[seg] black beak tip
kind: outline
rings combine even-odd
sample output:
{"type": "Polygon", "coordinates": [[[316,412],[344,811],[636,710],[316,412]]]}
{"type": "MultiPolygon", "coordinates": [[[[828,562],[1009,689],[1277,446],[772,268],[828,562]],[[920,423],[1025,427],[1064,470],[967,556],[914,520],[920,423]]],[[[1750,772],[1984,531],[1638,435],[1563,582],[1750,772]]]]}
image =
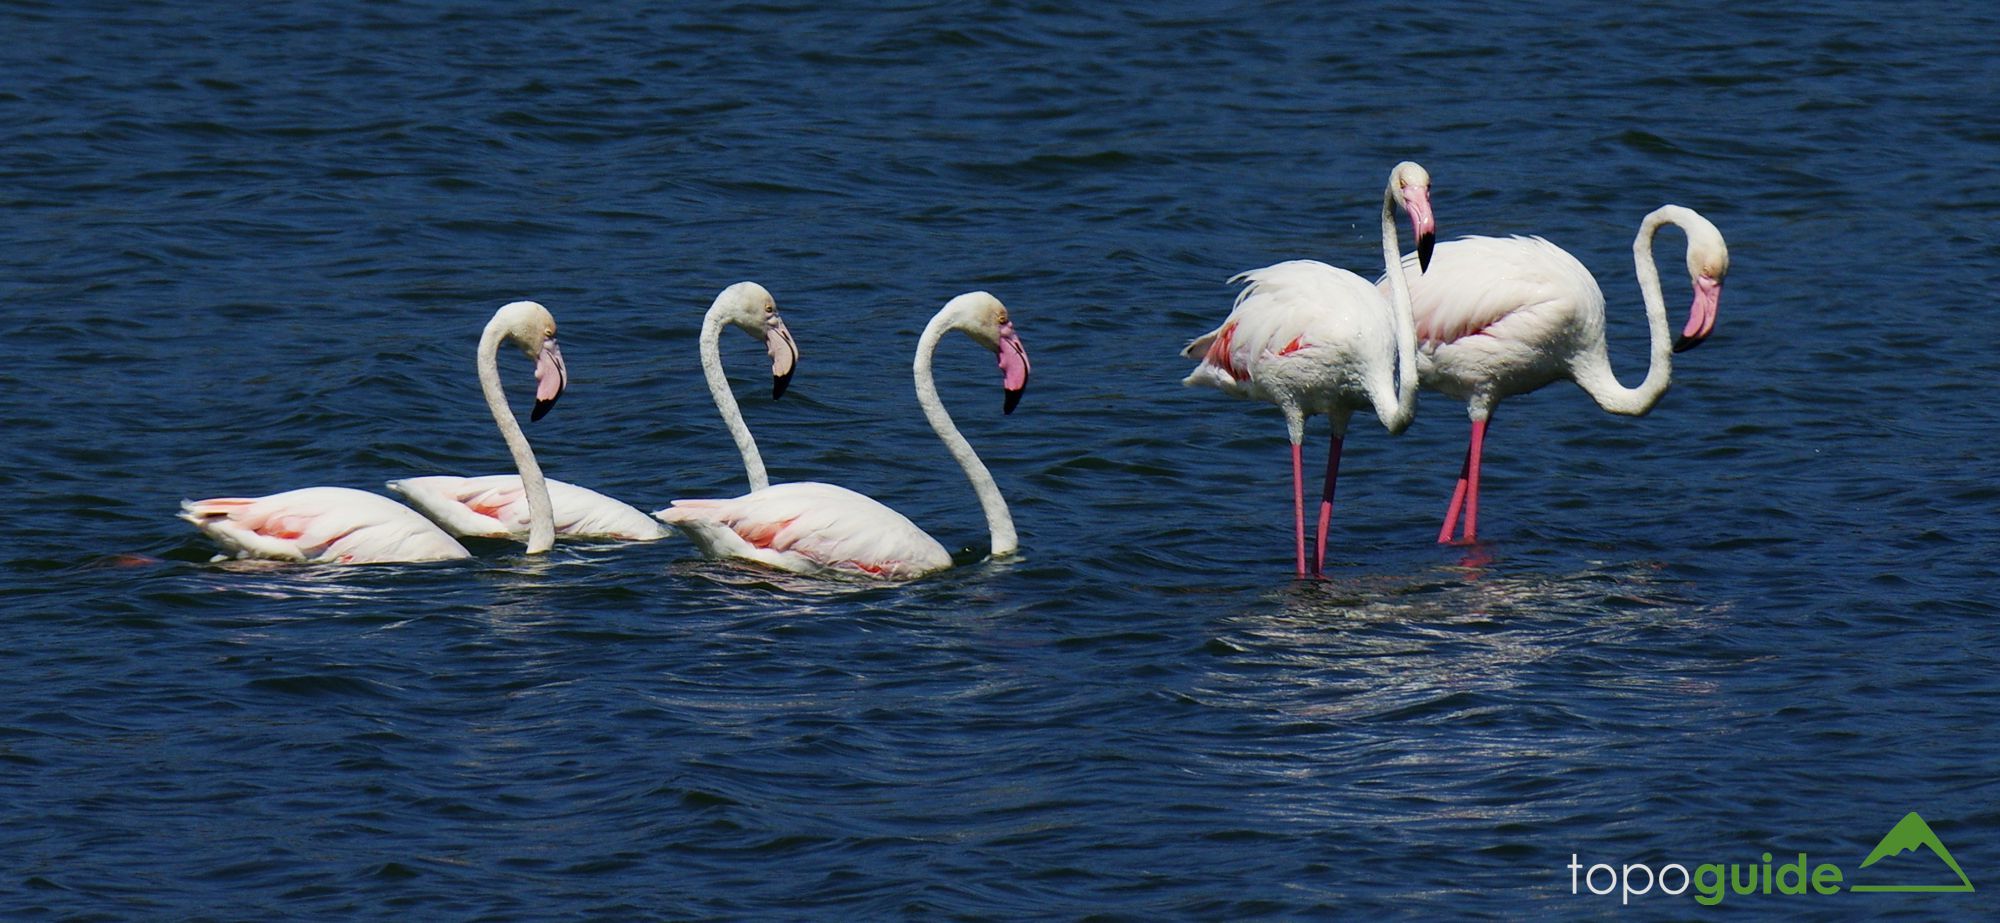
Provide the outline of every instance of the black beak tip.
{"type": "Polygon", "coordinates": [[[1682,335],[1678,337],[1673,346],[1673,353],[1679,353],[1684,352],[1692,349],[1700,344],[1704,338],[1692,337],[1682,335]]]}
{"type": "Polygon", "coordinates": [[[1427,233],[1419,237],[1417,250],[1420,272],[1428,271],[1435,245],[1435,234],[1427,233]]]}
{"type": "Polygon", "coordinates": [[[774,400],[781,398],[788,388],[792,375],[791,371],[781,375],[777,375],[773,376],[772,396],[774,400]]]}
{"type": "Polygon", "coordinates": [[[1003,415],[1011,414],[1018,405],[1025,391],[1024,389],[1005,390],[1003,404],[1003,415]]]}
{"type": "Polygon", "coordinates": [[[530,418],[531,422],[540,420],[554,405],[558,398],[553,398],[546,400],[538,400],[532,409],[530,418]]]}

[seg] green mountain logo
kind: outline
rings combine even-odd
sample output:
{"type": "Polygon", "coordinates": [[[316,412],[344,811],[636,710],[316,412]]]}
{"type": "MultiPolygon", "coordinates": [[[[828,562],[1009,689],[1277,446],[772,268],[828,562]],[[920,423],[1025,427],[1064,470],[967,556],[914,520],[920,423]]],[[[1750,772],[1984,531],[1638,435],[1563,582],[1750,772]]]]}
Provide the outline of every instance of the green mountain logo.
{"type": "Polygon", "coordinates": [[[1926,847],[1958,876],[1960,883],[1953,885],[1852,885],[1849,890],[1856,892],[1970,892],[1974,890],[1973,885],[1949,851],[1919,814],[1911,811],[1885,835],[1861,864],[1861,868],[1866,868],[1885,858],[1926,847]]]}

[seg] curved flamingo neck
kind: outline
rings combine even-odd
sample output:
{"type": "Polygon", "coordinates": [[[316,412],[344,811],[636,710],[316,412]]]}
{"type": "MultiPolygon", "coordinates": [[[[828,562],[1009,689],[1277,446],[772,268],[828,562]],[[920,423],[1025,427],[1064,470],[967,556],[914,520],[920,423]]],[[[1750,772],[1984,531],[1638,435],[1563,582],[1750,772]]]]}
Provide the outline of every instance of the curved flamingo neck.
{"type": "Polygon", "coordinates": [[[712,398],[741,455],[751,491],[761,490],[769,486],[769,478],[755,441],[743,417],[721,363],[720,338],[725,322],[720,306],[710,308],[705,316],[699,340],[701,366],[712,398]]]}
{"type": "Polygon", "coordinates": [[[497,317],[487,325],[479,343],[476,366],[482,393],[514,461],[523,483],[530,510],[530,528],[526,553],[538,554],[550,551],[554,542],[554,516],[546,480],[515,415],[508,406],[498,372],[497,353],[506,336],[497,317]]]}
{"type": "Polygon", "coordinates": [[[1635,267],[1648,323],[1650,352],[1646,376],[1637,388],[1626,388],[1619,383],[1611,370],[1601,324],[1596,342],[1586,349],[1572,368],[1572,376],[1600,407],[1608,412],[1634,416],[1646,414],[1656,405],[1671,384],[1672,335],[1667,317],[1661,281],[1652,251],[1652,243],[1660,227],[1666,224],[1680,225],[1670,207],[1654,210],[1643,220],[1633,245],[1635,267]]]}
{"type": "Polygon", "coordinates": [[[1399,243],[1396,223],[1397,183],[1393,174],[1384,195],[1381,218],[1385,267],[1391,290],[1391,302],[1397,353],[1397,380],[1394,408],[1390,413],[1381,415],[1382,422],[1392,435],[1403,432],[1414,418],[1418,385],[1413,308],[1399,243]]]}
{"type": "Polygon", "coordinates": [[[928,422],[965,473],[979,500],[987,522],[991,543],[991,554],[995,557],[1014,554],[1018,549],[1018,537],[1008,508],[990,472],[955,425],[944,407],[935,385],[932,369],[932,361],[944,333],[955,326],[954,319],[941,312],[932,318],[920,338],[913,365],[917,398],[928,422]]]}

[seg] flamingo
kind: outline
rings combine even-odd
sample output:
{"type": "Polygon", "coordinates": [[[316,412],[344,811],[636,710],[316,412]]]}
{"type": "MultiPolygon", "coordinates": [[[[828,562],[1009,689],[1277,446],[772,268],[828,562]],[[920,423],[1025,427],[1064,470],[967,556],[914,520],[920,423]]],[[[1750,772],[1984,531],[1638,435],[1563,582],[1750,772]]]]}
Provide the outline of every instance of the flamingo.
{"type": "MultiPolygon", "coordinates": [[[[744,560],[799,574],[893,580],[914,578],[950,568],[954,562],[944,547],[903,515],[865,495],[830,483],[798,482],[767,486],[733,499],[681,499],[653,515],[684,532],[709,558],[744,560]]],[[[952,298],[930,321],[919,339],[913,367],[917,397],[927,420],[969,479],[987,520],[993,557],[1015,554],[1019,544],[1010,513],[994,479],[944,409],[932,375],[932,359],[945,332],[958,329],[997,354],[1004,392],[1003,413],[1013,412],[1026,386],[1030,370],[1029,358],[1002,302],[987,292],[975,291],[952,298]]]]}
{"type": "MultiPolygon", "coordinates": [[[[238,557],[298,562],[346,564],[397,563],[464,558],[470,555],[458,541],[420,514],[380,495],[348,487],[310,487],[254,498],[218,498],[183,502],[180,515],[238,557]]],[[[541,304],[523,301],[501,307],[486,326],[478,346],[477,371],[488,405],[524,480],[531,517],[527,551],[535,555],[552,548],[554,529],[549,492],[533,453],[501,390],[495,355],[502,340],[510,340],[536,363],[537,393],[531,419],[540,419],[556,402],[567,383],[567,371],[557,344],[555,319],[541,304]]]]}
{"type": "MultiPolygon", "coordinates": [[[[705,316],[700,342],[702,364],[710,388],[742,451],[753,489],[768,484],[763,465],[721,371],[719,353],[720,330],[725,323],[732,324],[765,341],[773,364],[774,398],[783,394],[796,364],[797,350],[769,292],[753,281],[731,285],[716,298],[705,316]]],[[[478,477],[432,476],[392,480],[386,485],[455,536],[525,539],[531,516],[520,475],[492,475],[478,477]]],[[[662,524],[630,505],[590,489],[553,479],[547,481],[558,538],[651,541],[670,534],[662,524]]]]}
{"type": "Polygon", "coordinates": [[[1312,575],[1323,575],[1326,541],[1344,436],[1352,412],[1369,405],[1392,435],[1402,433],[1414,416],[1416,392],[1414,322],[1396,235],[1395,210],[1398,205],[1409,215],[1418,244],[1420,268],[1427,265],[1436,230],[1429,199],[1430,176],[1419,164],[1406,161],[1393,168],[1384,194],[1381,216],[1383,257],[1391,283],[1388,299],[1364,278],[1317,261],[1296,260],[1238,274],[1231,282],[1247,282],[1222,326],[1190,342],[1181,354],[1201,361],[1183,384],[1212,386],[1228,394],[1276,403],[1284,414],[1291,446],[1297,576],[1306,577],[1302,442],[1306,415],[1327,413],[1333,428],[1319,513],[1312,575]]]}
{"type": "Polygon", "coordinates": [[[1539,237],[1469,237],[1436,246],[1429,269],[1413,284],[1411,295],[1421,347],[1418,354],[1420,385],[1466,401],[1472,428],[1467,452],[1437,540],[1449,544],[1463,510],[1462,542],[1475,542],[1483,443],[1490,416],[1502,397],[1530,392],[1559,379],[1572,379],[1606,412],[1634,416],[1647,414],[1670,387],[1672,354],[1696,347],[1712,333],[1729,260],[1725,240],[1713,224],[1692,209],[1667,204],[1644,217],[1632,249],[1650,331],[1650,360],[1645,378],[1637,388],[1622,387],[1610,369],[1604,330],[1604,296],[1589,271],[1572,255],[1539,237]],[[1665,223],[1680,227],[1688,238],[1686,262],[1694,293],[1689,318],[1678,339],[1672,339],[1652,247],[1653,236],[1665,223]]]}

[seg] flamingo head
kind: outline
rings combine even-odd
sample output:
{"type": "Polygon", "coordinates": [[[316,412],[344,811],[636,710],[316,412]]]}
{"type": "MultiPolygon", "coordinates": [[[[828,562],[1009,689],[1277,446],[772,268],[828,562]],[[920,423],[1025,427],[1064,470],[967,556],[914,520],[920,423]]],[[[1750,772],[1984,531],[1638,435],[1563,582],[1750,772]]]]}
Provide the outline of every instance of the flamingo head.
{"type": "Polygon", "coordinates": [[[780,398],[787,388],[798,358],[798,348],[777,308],[773,296],[762,286],[755,282],[745,281],[731,285],[718,295],[710,312],[720,312],[723,321],[734,325],[764,343],[772,365],[773,399],[780,398]]]}
{"type": "Polygon", "coordinates": [[[567,386],[567,370],[556,338],[557,324],[551,313],[541,304],[530,301],[520,301],[503,306],[495,315],[494,322],[500,326],[503,336],[516,344],[536,365],[536,402],[531,413],[531,421],[541,419],[556,402],[567,386]]]}
{"type": "Polygon", "coordinates": [[[1427,271],[1435,245],[1436,227],[1429,196],[1431,183],[1429,173],[1416,162],[1404,161],[1392,170],[1391,185],[1403,210],[1408,214],[1416,242],[1420,271],[1427,271]]]}
{"type": "Polygon", "coordinates": [[[1682,209],[1676,221],[1688,234],[1687,265],[1694,293],[1688,321],[1673,347],[1674,352],[1682,352],[1693,348],[1705,340],[1714,329],[1723,283],[1729,269],[1729,259],[1726,244],[1721,234],[1712,224],[1691,210],[1682,209]]]}
{"type": "Polygon", "coordinates": [[[985,291],[976,291],[956,296],[944,309],[953,319],[953,325],[996,353],[1004,391],[1003,414],[1011,414],[1018,404],[1026,388],[1031,369],[1031,364],[1022,342],[1015,330],[1006,307],[995,297],[985,291]]]}

